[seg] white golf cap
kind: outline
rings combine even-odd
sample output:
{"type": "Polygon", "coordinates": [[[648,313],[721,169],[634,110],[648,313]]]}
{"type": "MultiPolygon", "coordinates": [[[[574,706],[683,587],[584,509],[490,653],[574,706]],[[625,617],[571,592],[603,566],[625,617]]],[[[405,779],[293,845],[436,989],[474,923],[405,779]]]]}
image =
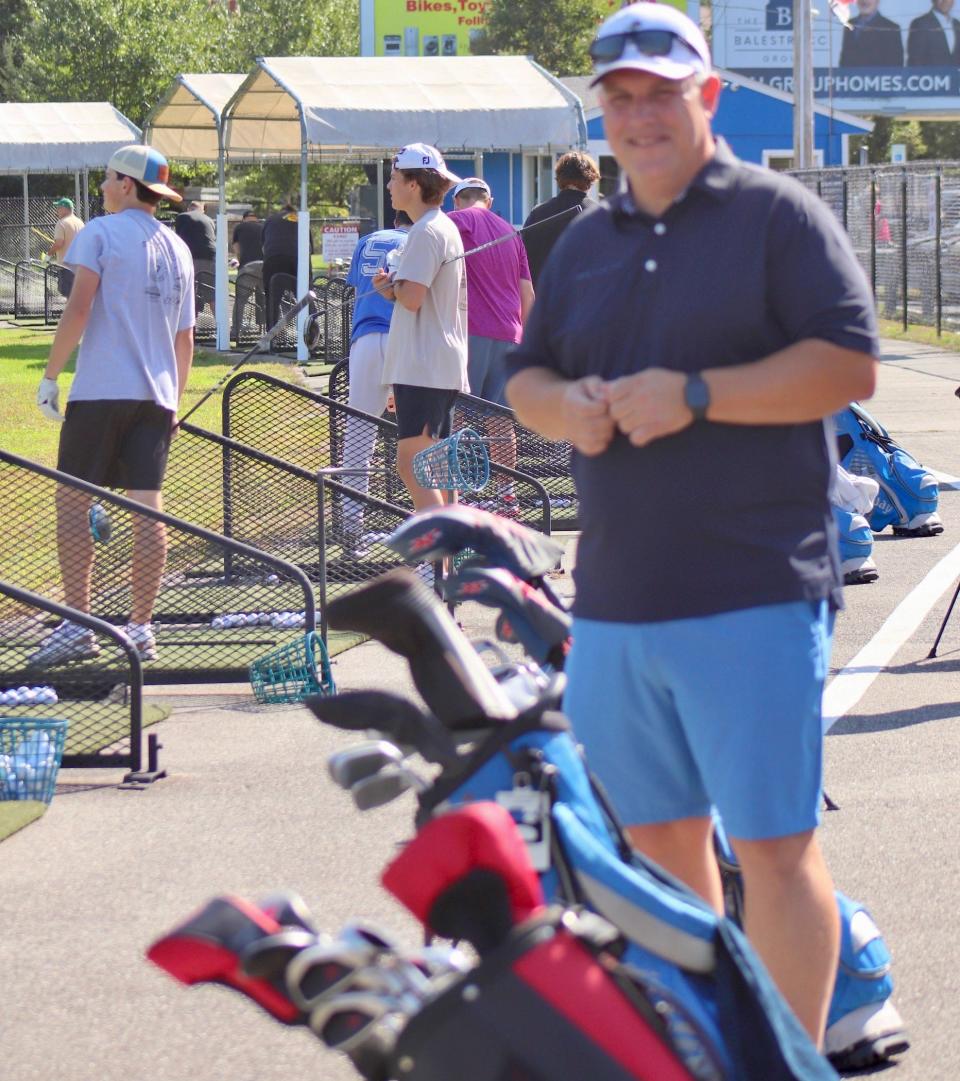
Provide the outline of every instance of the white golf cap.
{"type": "Polygon", "coordinates": [[[482,178],[474,177],[469,177],[460,181],[453,189],[452,196],[455,198],[464,191],[471,189],[483,191],[489,197],[492,193],[490,187],[482,178]]]}
{"type": "Polygon", "coordinates": [[[152,147],[140,144],[132,144],[120,148],[111,156],[107,167],[141,182],[149,190],[176,202],[182,201],[182,196],[168,186],[169,168],[166,158],[152,147]]]}
{"type": "Polygon", "coordinates": [[[448,169],[441,154],[436,148],[424,143],[413,143],[402,147],[393,160],[393,167],[399,170],[417,170],[421,169],[434,171],[455,183],[459,182],[461,178],[448,169]]]}
{"type": "Polygon", "coordinates": [[[593,70],[592,86],[614,71],[623,70],[645,71],[669,80],[680,80],[695,74],[707,74],[711,69],[709,49],[701,31],[687,16],[667,3],[638,2],[621,9],[604,21],[590,47],[593,70]]]}

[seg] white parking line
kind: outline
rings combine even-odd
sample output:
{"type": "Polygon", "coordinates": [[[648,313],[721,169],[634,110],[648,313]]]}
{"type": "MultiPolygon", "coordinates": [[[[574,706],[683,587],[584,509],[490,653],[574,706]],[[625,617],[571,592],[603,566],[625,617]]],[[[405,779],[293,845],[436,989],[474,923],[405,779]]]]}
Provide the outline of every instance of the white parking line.
{"type": "Polygon", "coordinates": [[[902,646],[912,635],[930,610],[960,575],[960,544],[936,565],[894,610],[871,640],[833,679],[824,691],[822,708],[824,733],[857,704],[872,683],[888,664],[902,646]]]}

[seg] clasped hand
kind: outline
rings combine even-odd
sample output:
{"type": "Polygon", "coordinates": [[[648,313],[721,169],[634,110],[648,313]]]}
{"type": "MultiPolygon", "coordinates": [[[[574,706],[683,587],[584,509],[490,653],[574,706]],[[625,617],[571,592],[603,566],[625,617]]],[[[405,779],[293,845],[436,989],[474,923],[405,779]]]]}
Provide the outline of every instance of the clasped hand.
{"type": "Polygon", "coordinates": [[[683,429],[692,422],[692,415],[684,400],[685,373],[652,368],[607,382],[597,376],[589,376],[570,383],[565,390],[563,405],[565,425],[570,440],[576,449],[587,456],[597,455],[606,450],[618,429],[636,446],[644,446],[657,439],[683,429]]]}

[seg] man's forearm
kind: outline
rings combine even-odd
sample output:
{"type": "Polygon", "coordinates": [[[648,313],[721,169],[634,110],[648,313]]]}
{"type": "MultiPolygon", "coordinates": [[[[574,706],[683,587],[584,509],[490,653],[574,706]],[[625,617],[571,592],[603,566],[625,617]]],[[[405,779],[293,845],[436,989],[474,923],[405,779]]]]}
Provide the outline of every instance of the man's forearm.
{"type": "Polygon", "coordinates": [[[713,369],[707,363],[702,374],[709,388],[711,403],[707,411],[707,420],[737,424],[785,424],[809,422],[832,414],[854,400],[869,398],[874,393],[877,361],[868,354],[840,347],[819,339],[808,339],[792,345],[757,362],[713,369]]]}
{"type": "Polygon", "coordinates": [[[506,393],[508,402],[515,411],[520,422],[548,439],[559,440],[566,439],[563,399],[569,381],[549,368],[527,368],[511,377],[507,384],[506,393]]]}

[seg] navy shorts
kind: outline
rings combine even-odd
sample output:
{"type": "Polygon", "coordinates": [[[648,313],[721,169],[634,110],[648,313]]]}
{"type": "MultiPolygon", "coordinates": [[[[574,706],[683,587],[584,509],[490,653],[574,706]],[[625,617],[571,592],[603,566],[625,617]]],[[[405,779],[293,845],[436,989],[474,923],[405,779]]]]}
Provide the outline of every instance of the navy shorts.
{"type": "Polygon", "coordinates": [[[795,602],[644,625],[575,619],[564,706],[590,763],[626,825],[644,825],[707,816],[715,806],[730,837],[758,841],[805,832],[819,824],[822,778],[821,695],[828,668],[832,626],[826,603],[795,602]]]}
{"type": "Polygon", "coordinates": [[[428,388],[394,383],[393,391],[398,427],[398,439],[421,437],[425,432],[434,439],[441,439],[451,435],[453,411],[459,390],[428,388]]]}
{"type": "Polygon", "coordinates": [[[145,491],[160,491],[164,478],[175,415],[152,401],[126,400],[82,400],[68,402],[60,437],[57,468],[64,473],[103,487],[145,491]]]}

